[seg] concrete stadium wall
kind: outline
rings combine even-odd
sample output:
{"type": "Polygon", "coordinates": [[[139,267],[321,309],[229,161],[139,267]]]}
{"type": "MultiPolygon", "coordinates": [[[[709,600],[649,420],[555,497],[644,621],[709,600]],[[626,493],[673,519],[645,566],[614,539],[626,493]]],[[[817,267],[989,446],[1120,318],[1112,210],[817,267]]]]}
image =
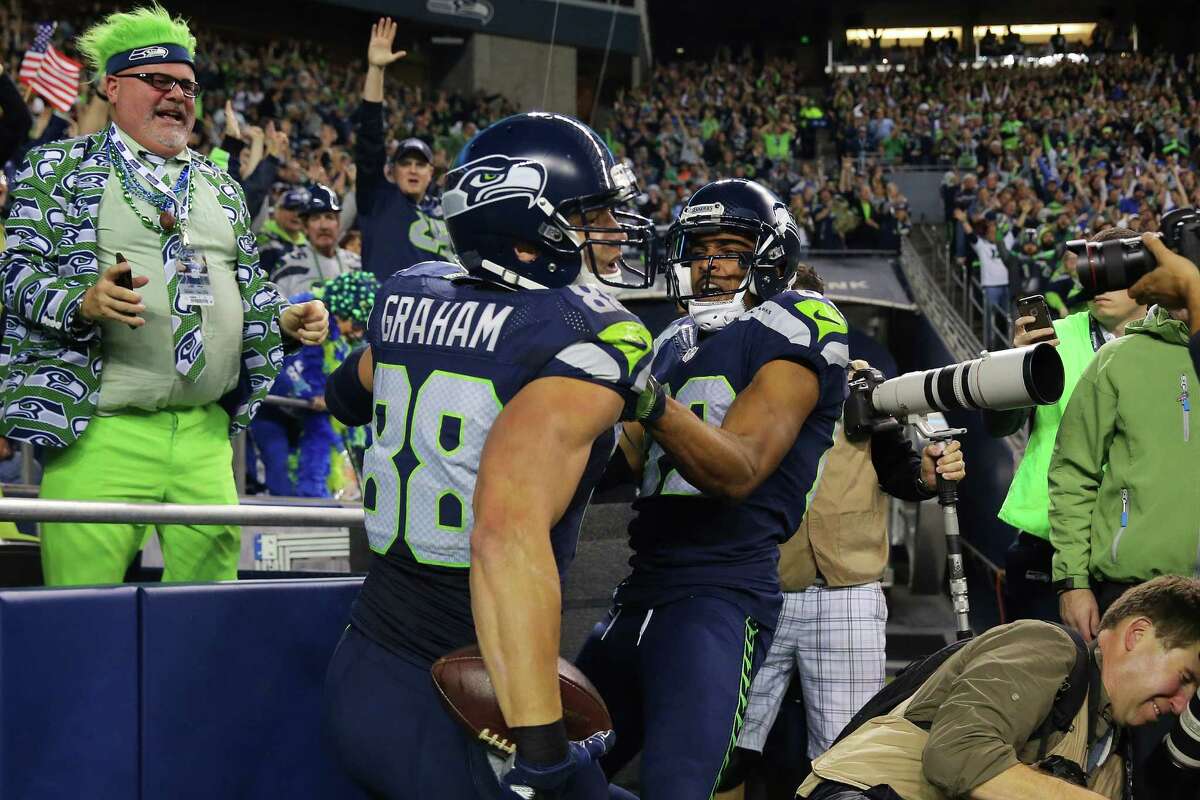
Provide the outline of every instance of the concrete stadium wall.
{"type": "Polygon", "coordinates": [[[896,182],[900,190],[908,199],[910,217],[917,223],[936,223],[944,221],[944,210],[940,192],[941,183],[945,170],[920,170],[908,171],[900,170],[890,173],[888,179],[896,182]]]}
{"type": "Polygon", "coordinates": [[[473,35],[464,47],[462,56],[441,82],[444,88],[464,92],[482,91],[502,94],[516,102],[521,110],[547,110],[575,115],[577,111],[577,55],[575,47],[555,45],[550,58],[551,45],[488,34],[477,33],[473,35]],[[548,90],[546,84],[546,71],[548,59],[550,63],[550,77],[548,90]]]}

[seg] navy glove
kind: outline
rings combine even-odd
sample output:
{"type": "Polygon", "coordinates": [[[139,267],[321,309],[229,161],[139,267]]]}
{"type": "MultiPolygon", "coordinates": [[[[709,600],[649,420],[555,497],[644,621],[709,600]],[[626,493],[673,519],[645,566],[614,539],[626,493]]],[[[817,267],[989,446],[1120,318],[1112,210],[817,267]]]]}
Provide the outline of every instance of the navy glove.
{"type": "Polygon", "coordinates": [[[537,766],[523,763],[518,754],[514,759],[513,768],[502,778],[502,784],[514,797],[523,800],[545,799],[564,800],[609,800],[608,780],[598,762],[601,757],[610,750],[615,741],[615,732],[605,730],[584,740],[570,742],[567,757],[561,763],[545,766],[537,766]]]}

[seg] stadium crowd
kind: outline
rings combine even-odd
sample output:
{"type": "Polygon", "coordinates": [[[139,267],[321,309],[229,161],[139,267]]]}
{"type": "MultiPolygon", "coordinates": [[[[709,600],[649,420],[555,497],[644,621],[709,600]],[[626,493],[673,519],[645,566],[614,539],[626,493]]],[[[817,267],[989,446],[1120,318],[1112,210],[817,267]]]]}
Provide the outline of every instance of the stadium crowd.
{"type": "MultiPolygon", "coordinates": [[[[274,193],[258,197],[263,203],[250,209],[256,215],[272,208],[285,187],[317,183],[331,187],[343,198],[353,193],[357,181],[354,157],[355,123],[360,106],[365,60],[337,59],[316,39],[264,42],[202,27],[196,26],[208,46],[197,56],[196,75],[203,91],[197,122],[188,146],[207,156],[218,149],[217,161],[228,164],[222,145],[227,143],[242,156],[234,164],[243,185],[264,161],[272,167],[274,193]],[[227,121],[226,102],[233,108],[235,120],[227,121]]],[[[503,96],[480,94],[469,96],[398,83],[390,87],[383,125],[389,156],[405,138],[417,137],[429,145],[434,166],[440,175],[463,144],[481,128],[517,110],[503,96]]],[[[31,92],[22,94],[33,124],[4,156],[10,178],[23,153],[36,143],[92,132],[104,121],[103,101],[92,82],[81,81],[79,99],[68,112],[57,111],[31,92]]],[[[66,53],[78,59],[72,39],[96,14],[100,7],[63,13],[55,20],[47,20],[37,4],[14,0],[0,6],[0,30],[4,31],[0,60],[6,73],[15,80],[22,57],[33,43],[36,22],[57,22],[52,41],[66,53]]]]}

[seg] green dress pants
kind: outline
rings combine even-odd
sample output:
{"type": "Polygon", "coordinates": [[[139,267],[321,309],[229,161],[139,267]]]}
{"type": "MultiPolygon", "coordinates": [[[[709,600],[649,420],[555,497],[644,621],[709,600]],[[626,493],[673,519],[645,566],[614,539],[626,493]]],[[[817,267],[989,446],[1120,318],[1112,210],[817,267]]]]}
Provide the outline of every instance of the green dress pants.
{"type": "MultiPolygon", "coordinates": [[[[94,416],[80,439],[69,447],[47,455],[40,494],[43,499],[196,504],[238,504],[232,468],[232,450],[228,434],[229,416],[216,403],[196,408],[150,412],[133,411],[112,416],[94,416]]],[[[240,526],[223,525],[59,523],[41,524],[41,558],[46,586],[119,583],[153,526],[157,529],[164,560],[164,581],[191,582],[235,579],[240,552],[240,526]]]]}

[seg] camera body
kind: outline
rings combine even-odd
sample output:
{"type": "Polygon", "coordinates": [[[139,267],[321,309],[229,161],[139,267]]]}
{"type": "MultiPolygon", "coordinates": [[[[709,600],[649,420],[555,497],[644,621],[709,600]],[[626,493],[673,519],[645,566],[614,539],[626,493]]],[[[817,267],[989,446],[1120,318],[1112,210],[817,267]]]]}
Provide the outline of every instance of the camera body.
{"type": "MultiPolygon", "coordinates": [[[[1078,257],[1076,275],[1088,297],[1114,290],[1127,288],[1158,265],[1139,237],[1098,242],[1090,242],[1082,239],[1067,241],[1066,248],[1078,257]]],[[[1200,214],[1193,207],[1182,207],[1173,210],[1162,217],[1160,226],[1163,243],[1172,251],[1200,266],[1200,214]]]]}
{"type": "Polygon", "coordinates": [[[853,442],[863,441],[873,434],[900,425],[893,417],[878,413],[873,406],[871,398],[874,389],[886,381],[883,373],[873,368],[854,370],[848,381],[848,395],[843,407],[843,424],[846,437],[853,442]]]}

